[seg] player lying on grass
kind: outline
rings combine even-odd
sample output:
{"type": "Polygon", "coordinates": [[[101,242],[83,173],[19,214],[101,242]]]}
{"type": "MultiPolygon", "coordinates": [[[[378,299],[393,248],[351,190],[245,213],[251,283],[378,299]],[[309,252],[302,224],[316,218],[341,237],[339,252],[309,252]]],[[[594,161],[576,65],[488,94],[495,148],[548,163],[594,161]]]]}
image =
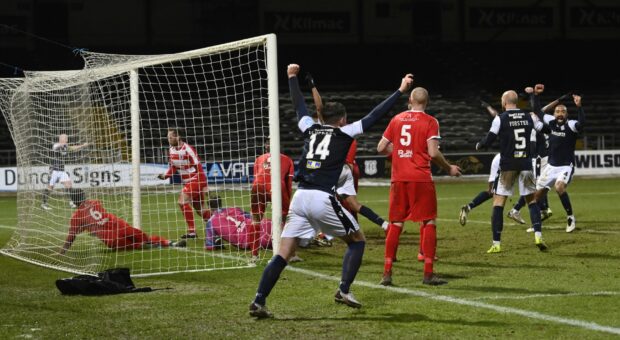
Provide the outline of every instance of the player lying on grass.
{"type": "Polygon", "coordinates": [[[150,247],[186,247],[186,241],[173,242],[159,236],[153,235],[149,236],[144,232],[139,229],[133,227],[124,220],[111,213],[107,212],[103,207],[100,201],[96,200],[86,200],[84,191],[80,189],[72,189],[70,194],[72,200],[78,207],[70,219],[70,228],[65,242],[59,253],[65,254],[72,245],[78,235],[87,231],[92,236],[99,238],[109,249],[120,250],[140,249],[150,247]]]}
{"type": "MultiPolygon", "coordinates": [[[[252,214],[237,207],[223,207],[221,198],[217,196],[209,198],[209,205],[213,214],[205,226],[205,233],[206,237],[205,244],[205,249],[211,245],[217,245],[221,244],[220,238],[241,249],[252,249],[254,237],[252,234],[254,232],[252,214]]],[[[257,246],[264,249],[271,247],[271,220],[264,219],[260,221],[257,240],[257,246]]]]}

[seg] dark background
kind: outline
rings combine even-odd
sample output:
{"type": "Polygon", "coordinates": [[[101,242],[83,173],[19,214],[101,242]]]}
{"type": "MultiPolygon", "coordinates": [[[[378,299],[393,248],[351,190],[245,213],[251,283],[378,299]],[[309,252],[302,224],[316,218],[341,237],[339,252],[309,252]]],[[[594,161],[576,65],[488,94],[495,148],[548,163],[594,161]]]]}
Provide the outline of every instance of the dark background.
{"type": "MultiPolygon", "coordinates": [[[[497,104],[500,94],[507,89],[521,90],[526,86],[541,82],[546,84],[550,93],[560,94],[570,90],[606,97],[615,97],[620,87],[620,74],[616,49],[620,46],[620,3],[606,0],[518,1],[461,0],[421,1],[416,0],[274,1],[233,0],[229,1],[166,0],[100,1],[74,0],[3,0],[0,10],[0,77],[22,76],[21,70],[46,70],[83,68],[82,59],[73,53],[75,48],[107,53],[146,54],[179,52],[269,33],[277,33],[281,93],[286,91],[285,66],[292,61],[301,64],[303,71],[313,72],[322,91],[385,91],[395,89],[404,72],[414,72],[418,85],[428,88],[431,94],[467,98],[483,98],[497,104]]],[[[11,148],[5,121],[1,123],[0,149],[11,148]]]]}

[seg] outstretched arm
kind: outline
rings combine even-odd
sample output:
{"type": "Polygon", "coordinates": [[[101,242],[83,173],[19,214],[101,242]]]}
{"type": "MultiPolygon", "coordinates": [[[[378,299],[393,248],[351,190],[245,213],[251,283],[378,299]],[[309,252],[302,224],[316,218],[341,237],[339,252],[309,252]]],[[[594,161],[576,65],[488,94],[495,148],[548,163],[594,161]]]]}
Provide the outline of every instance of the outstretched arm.
{"type": "Polygon", "coordinates": [[[68,146],[69,151],[77,151],[87,147],[91,144],[87,143],[83,143],[85,144],[76,145],[72,145],[68,146]]]}
{"type": "Polygon", "coordinates": [[[369,113],[364,117],[361,120],[362,127],[363,131],[367,131],[371,127],[390,110],[397,100],[403,93],[407,92],[413,83],[414,78],[412,74],[408,74],[402,78],[400,88],[389,97],[378,105],[369,113]]]}

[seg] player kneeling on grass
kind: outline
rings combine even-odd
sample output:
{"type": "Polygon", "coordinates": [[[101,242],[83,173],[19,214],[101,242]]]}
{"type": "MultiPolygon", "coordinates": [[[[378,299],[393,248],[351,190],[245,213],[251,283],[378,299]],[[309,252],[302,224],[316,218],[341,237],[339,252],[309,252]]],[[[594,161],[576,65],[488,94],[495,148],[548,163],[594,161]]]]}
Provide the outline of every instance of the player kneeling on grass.
{"type": "Polygon", "coordinates": [[[60,253],[64,254],[69,250],[78,234],[85,232],[100,239],[108,248],[116,250],[122,250],[139,249],[151,247],[186,247],[186,241],[173,242],[159,236],[152,235],[150,236],[139,229],[133,227],[124,220],[106,211],[99,200],[86,200],[84,191],[80,189],[72,189],[70,194],[72,201],[76,204],[78,208],[73,214],[70,221],[70,229],[68,235],[60,253]]]}
{"type": "MultiPolygon", "coordinates": [[[[252,235],[254,231],[252,216],[249,212],[244,211],[240,208],[223,208],[220,196],[210,197],[209,204],[213,213],[206,225],[205,230],[206,239],[205,242],[205,249],[210,250],[221,247],[221,239],[222,239],[239,248],[244,249],[253,249],[255,235],[252,235]]],[[[261,248],[266,249],[271,246],[271,221],[264,219],[260,222],[257,242],[257,246],[261,248]]]]}

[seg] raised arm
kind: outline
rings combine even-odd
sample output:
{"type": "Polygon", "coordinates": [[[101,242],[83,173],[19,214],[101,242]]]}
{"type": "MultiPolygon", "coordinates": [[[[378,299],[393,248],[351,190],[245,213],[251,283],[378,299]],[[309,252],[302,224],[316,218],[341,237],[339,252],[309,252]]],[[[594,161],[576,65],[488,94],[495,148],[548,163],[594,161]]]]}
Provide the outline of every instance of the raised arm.
{"type": "Polygon", "coordinates": [[[574,127],[579,132],[581,132],[585,126],[586,122],[585,114],[582,105],[582,99],[580,95],[573,94],[572,96],[575,104],[577,107],[578,113],[578,117],[574,127]]]}
{"type": "Polygon", "coordinates": [[[305,80],[306,80],[308,85],[311,90],[313,99],[319,119],[321,119],[321,115],[323,107],[323,104],[321,96],[316,86],[316,84],[313,77],[310,73],[306,73],[305,80]]]}
{"type": "Polygon", "coordinates": [[[299,122],[305,116],[309,116],[307,108],[305,104],[302,92],[301,92],[298,80],[298,74],[300,69],[299,65],[295,64],[289,64],[287,68],[287,72],[288,78],[290,95],[298,117],[299,122]]]}
{"type": "Polygon", "coordinates": [[[371,127],[391,109],[401,95],[409,90],[412,84],[414,79],[412,74],[407,74],[402,78],[400,88],[385,100],[375,107],[373,110],[360,120],[361,122],[363,131],[367,131],[371,127]]]}

